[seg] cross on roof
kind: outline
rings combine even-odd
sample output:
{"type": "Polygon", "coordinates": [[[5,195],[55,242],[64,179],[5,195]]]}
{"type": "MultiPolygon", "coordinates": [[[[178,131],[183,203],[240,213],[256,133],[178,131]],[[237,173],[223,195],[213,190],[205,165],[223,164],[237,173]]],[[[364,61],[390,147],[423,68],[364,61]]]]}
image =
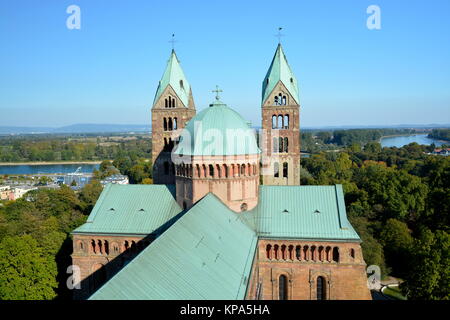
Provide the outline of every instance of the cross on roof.
{"type": "Polygon", "coordinates": [[[278,37],[278,42],[281,43],[281,37],[285,35],[281,34],[282,27],[280,27],[279,26],[277,35],[274,36],[278,37]]]}
{"type": "Polygon", "coordinates": [[[220,86],[216,85],[216,90],[213,90],[211,91],[216,93],[216,100],[219,100],[220,99],[219,94],[219,92],[223,92],[223,90],[219,89],[219,87],[220,86]]]}
{"type": "Polygon", "coordinates": [[[174,45],[177,41],[174,39],[175,35],[176,34],[172,34],[172,37],[170,41],[169,41],[172,45],[172,50],[174,50],[174,45]]]}

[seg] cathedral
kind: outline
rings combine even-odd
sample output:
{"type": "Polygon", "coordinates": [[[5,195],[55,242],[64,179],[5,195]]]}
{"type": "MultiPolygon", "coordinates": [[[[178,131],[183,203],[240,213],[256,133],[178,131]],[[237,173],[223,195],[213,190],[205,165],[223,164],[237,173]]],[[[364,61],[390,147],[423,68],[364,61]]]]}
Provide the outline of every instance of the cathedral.
{"type": "Polygon", "coordinates": [[[298,83],[282,47],[279,43],[262,83],[261,106],[262,124],[259,133],[237,112],[221,100],[219,87],[215,90],[216,96],[210,105],[197,113],[191,86],[173,49],[155,95],[152,108],[152,141],[153,185],[106,185],[85,224],[73,231],[73,264],[79,268],[80,278],[74,289],[74,299],[111,300],[175,299],[304,300],[336,300],[371,299],[359,237],[347,219],[342,186],[300,186],[300,107],[298,83]]]}

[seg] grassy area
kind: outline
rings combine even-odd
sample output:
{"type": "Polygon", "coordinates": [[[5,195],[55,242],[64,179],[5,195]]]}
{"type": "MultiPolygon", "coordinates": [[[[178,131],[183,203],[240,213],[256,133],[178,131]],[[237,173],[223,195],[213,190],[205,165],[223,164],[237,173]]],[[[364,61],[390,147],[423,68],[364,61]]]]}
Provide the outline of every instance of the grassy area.
{"type": "Polygon", "coordinates": [[[392,297],[399,300],[407,300],[405,296],[404,297],[398,287],[387,287],[387,288],[383,290],[383,294],[387,295],[388,296],[392,297]]]}

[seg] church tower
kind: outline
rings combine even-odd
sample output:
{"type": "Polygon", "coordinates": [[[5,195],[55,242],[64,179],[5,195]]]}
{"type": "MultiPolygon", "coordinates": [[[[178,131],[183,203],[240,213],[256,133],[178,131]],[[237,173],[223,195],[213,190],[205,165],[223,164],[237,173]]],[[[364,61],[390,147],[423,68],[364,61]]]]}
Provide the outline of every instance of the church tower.
{"type": "Polygon", "coordinates": [[[152,110],[152,148],[153,176],[154,184],[175,184],[175,168],[171,158],[171,152],[177,142],[181,130],[186,124],[196,113],[191,87],[187,80],[174,50],[172,50],[168,63],[158,87],[154,100],[152,110]]]}
{"type": "Polygon", "coordinates": [[[279,43],[270,66],[262,84],[262,148],[264,151],[266,159],[263,159],[262,172],[264,185],[300,185],[300,145],[299,116],[300,109],[299,98],[299,93],[297,80],[288,63],[281,44],[279,43]]]}

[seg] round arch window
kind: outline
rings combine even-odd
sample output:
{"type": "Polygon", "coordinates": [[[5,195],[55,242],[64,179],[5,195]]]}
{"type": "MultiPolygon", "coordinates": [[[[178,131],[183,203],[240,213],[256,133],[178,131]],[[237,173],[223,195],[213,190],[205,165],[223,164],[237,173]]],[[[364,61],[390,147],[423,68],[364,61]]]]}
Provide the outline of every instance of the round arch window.
{"type": "Polygon", "coordinates": [[[241,207],[241,210],[242,212],[247,211],[248,207],[249,206],[245,203],[242,203],[240,209],[241,207]]]}

